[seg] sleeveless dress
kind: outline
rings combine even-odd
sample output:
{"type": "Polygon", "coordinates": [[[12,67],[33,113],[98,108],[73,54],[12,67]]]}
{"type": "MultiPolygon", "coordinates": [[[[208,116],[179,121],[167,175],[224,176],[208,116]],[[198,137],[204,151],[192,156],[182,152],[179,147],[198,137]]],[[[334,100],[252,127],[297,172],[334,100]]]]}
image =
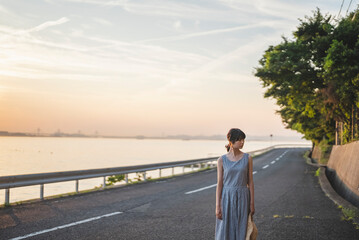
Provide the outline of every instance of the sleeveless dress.
{"type": "Polygon", "coordinates": [[[234,162],[229,160],[226,155],[222,155],[223,169],[223,185],[221,205],[222,209],[222,220],[216,218],[215,240],[245,240],[247,228],[248,213],[250,212],[249,207],[250,199],[249,190],[247,186],[248,180],[248,160],[249,154],[245,153],[239,161],[234,162]]]}

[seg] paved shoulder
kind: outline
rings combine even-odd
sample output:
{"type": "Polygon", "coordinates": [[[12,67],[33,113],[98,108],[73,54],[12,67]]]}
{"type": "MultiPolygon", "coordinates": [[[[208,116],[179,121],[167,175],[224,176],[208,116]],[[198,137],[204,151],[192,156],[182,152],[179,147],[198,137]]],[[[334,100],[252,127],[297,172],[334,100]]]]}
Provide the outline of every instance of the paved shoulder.
{"type": "Polygon", "coordinates": [[[341,211],[323,192],[315,175],[316,168],[306,164],[302,156],[304,151],[298,149],[288,151],[280,166],[267,169],[269,170],[260,175],[256,175],[255,182],[256,205],[257,213],[255,218],[259,231],[259,239],[355,239],[359,239],[359,232],[352,224],[341,219],[341,211]]]}

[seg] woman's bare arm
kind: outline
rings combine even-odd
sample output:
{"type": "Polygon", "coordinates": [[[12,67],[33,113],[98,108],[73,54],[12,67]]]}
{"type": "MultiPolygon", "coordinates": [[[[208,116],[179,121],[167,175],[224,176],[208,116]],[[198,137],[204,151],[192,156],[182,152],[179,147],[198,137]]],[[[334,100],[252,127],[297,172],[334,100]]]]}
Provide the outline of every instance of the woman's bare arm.
{"type": "Polygon", "coordinates": [[[250,209],[252,216],[255,212],[254,201],[254,190],[253,173],[253,160],[251,156],[249,156],[249,170],[248,174],[249,174],[248,182],[250,193],[250,209]]]}
{"type": "Polygon", "coordinates": [[[223,162],[221,156],[217,161],[217,179],[216,198],[216,215],[218,219],[222,219],[222,212],[221,201],[223,185],[223,162]]]}

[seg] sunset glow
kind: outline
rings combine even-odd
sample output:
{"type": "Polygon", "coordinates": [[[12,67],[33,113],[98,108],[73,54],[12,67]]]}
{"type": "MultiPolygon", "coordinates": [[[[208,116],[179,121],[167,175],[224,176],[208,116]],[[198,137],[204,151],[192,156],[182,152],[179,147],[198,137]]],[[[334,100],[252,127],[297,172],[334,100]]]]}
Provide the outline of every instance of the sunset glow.
{"type": "Polygon", "coordinates": [[[274,113],[277,108],[274,101],[263,98],[263,90],[258,80],[253,75],[254,68],[269,45],[279,43],[282,35],[289,36],[299,23],[297,18],[303,18],[318,6],[324,13],[337,14],[339,1],[233,1],[229,0],[207,1],[167,1],[157,0],[135,1],[69,0],[19,1],[0,1],[0,112],[1,116],[0,131],[23,132],[34,132],[39,128],[48,133],[60,130],[66,132],[98,133],[105,135],[140,135],[155,136],[179,134],[198,135],[224,134],[232,127],[239,127],[250,135],[273,135],[300,136],[295,132],[285,129],[279,116],[274,113]]]}

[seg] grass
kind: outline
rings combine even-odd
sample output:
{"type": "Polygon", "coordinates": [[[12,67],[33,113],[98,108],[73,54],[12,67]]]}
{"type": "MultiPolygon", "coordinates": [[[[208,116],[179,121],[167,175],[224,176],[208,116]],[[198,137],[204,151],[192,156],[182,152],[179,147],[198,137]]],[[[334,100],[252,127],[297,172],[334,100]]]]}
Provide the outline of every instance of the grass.
{"type": "Polygon", "coordinates": [[[342,220],[349,221],[351,221],[355,219],[357,215],[356,211],[352,209],[341,207],[343,206],[339,205],[338,208],[341,209],[343,216],[342,215],[342,220]]]}
{"type": "Polygon", "coordinates": [[[359,217],[359,213],[358,210],[356,210],[348,208],[344,208],[343,206],[339,205],[338,208],[341,209],[343,216],[340,218],[344,221],[347,221],[352,223],[358,231],[359,229],[359,223],[355,222],[356,218],[358,218],[359,217]]]}

